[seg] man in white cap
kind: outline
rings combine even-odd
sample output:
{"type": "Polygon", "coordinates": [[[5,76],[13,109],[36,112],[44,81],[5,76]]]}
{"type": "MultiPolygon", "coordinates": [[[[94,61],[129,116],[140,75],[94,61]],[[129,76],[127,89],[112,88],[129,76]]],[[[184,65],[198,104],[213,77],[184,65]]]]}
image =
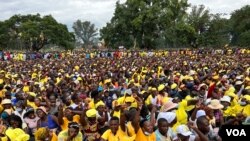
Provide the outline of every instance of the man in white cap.
{"type": "Polygon", "coordinates": [[[190,130],[187,126],[187,125],[182,124],[184,125],[179,125],[176,130],[178,138],[180,141],[197,141],[199,139],[197,135],[197,138],[190,130]]]}
{"type": "Polygon", "coordinates": [[[178,139],[177,134],[173,131],[172,127],[173,129],[174,124],[175,124],[177,123],[176,114],[172,112],[160,112],[157,117],[157,123],[158,121],[158,120],[162,118],[166,120],[168,123],[169,129],[168,127],[167,136],[174,140],[177,140],[178,139]]]}

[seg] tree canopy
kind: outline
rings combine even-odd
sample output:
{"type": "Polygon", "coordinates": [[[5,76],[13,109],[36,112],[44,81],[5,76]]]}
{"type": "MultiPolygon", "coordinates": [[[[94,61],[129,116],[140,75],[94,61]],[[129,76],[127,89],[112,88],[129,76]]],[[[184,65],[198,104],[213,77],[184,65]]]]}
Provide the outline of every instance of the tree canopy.
{"type": "Polygon", "coordinates": [[[196,6],[196,5],[191,6],[187,0],[128,0],[124,3],[117,2],[114,15],[109,23],[100,30],[101,39],[103,39],[108,47],[115,48],[119,46],[124,46],[128,48],[135,47],[144,48],[148,48],[177,47],[222,47],[227,44],[231,44],[231,37],[233,34],[234,44],[246,46],[249,43],[245,40],[249,39],[249,31],[247,25],[249,25],[249,12],[247,12],[248,6],[247,6],[241,10],[235,11],[230,19],[222,18],[224,15],[219,13],[215,14],[211,14],[209,10],[203,5],[196,6]],[[244,22],[239,25],[238,23],[244,19],[245,18],[244,22]],[[242,13],[245,13],[245,16],[238,16],[242,13]],[[191,12],[187,12],[189,7],[191,8],[191,12]]]}
{"type": "Polygon", "coordinates": [[[250,5],[246,5],[240,9],[233,12],[230,19],[231,23],[232,32],[232,43],[233,45],[244,46],[242,47],[246,46],[249,47],[250,45],[250,5]]]}
{"type": "Polygon", "coordinates": [[[88,45],[93,45],[93,43],[95,39],[98,34],[98,32],[97,34],[98,29],[94,27],[96,26],[89,21],[85,21],[83,22],[80,20],[76,20],[78,21],[74,22],[73,27],[75,34],[78,40],[82,42],[85,47],[90,46],[88,45]]]}
{"type": "Polygon", "coordinates": [[[66,49],[71,49],[75,46],[73,44],[75,40],[74,35],[74,34],[69,32],[66,25],[57,22],[51,15],[47,15],[42,17],[38,14],[34,15],[15,15],[13,16],[9,19],[0,23],[0,46],[3,48],[11,48],[20,49],[21,46],[23,49],[37,51],[44,47],[47,44],[52,44],[57,45],[66,49]]]}

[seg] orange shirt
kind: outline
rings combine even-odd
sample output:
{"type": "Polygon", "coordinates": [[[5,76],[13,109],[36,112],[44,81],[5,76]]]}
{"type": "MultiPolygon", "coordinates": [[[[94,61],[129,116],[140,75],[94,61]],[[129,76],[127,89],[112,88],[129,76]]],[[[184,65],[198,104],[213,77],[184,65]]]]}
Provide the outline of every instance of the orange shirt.
{"type": "Polygon", "coordinates": [[[147,136],[143,133],[142,129],[140,128],[136,135],[136,137],[135,141],[156,141],[156,136],[154,132],[151,134],[147,136]]]}

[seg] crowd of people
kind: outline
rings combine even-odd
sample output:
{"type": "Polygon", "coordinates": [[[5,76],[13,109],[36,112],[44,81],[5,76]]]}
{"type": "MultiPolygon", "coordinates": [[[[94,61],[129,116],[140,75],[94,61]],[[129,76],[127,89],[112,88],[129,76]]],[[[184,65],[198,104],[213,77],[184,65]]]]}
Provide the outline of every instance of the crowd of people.
{"type": "Polygon", "coordinates": [[[28,51],[24,52],[18,51],[4,51],[0,50],[0,60],[5,61],[14,60],[18,60],[22,61],[40,59],[62,59],[66,57],[67,56],[76,56],[80,55],[85,58],[103,58],[107,57],[112,58],[117,58],[135,56],[141,56],[139,57],[148,56],[166,56],[180,54],[219,54],[224,55],[236,54],[234,55],[248,54],[250,53],[250,49],[238,48],[225,48],[221,49],[183,49],[161,50],[156,50],[158,51],[152,50],[126,50],[122,49],[118,50],[111,49],[93,50],[84,50],[78,49],[70,51],[66,51],[58,52],[60,51],[46,52],[34,52],[28,51]]]}
{"type": "Polygon", "coordinates": [[[105,51],[85,52],[73,52],[51,53],[42,54],[41,57],[30,59],[19,57],[6,58],[5,53],[1,53],[0,72],[0,140],[5,141],[99,141],[221,141],[220,130],[222,125],[250,125],[250,51],[238,49],[233,51],[217,50],[206,50],[154,51],[125,51],[109,52],[105,51]]]}

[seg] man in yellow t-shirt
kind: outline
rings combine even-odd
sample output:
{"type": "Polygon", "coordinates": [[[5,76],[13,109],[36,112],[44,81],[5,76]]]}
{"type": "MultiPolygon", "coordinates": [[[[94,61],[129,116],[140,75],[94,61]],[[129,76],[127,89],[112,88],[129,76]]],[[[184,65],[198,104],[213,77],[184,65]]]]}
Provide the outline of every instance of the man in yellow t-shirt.
{"type": "Polygon", "coordinates": [[[101,135],[101,140],[104,141],[134,141],[135,137],[135,135],[131,137],[127,136],[125,132],[124,133],[119,125],[119,118],[117,117],[112,117],[109,122],[110,126],[110,129],[109,129],[103,133],[102,137],[101,135]]]}
{"type": "Polygon", "coordinates": [[[68,129],[68,130],[61,131],[58,136],[58,140],[61,141],[82,141],[83,139],[82,134],[79,129],[79,125],[77,123],[73,122],[69,124],[68,129]]]}

